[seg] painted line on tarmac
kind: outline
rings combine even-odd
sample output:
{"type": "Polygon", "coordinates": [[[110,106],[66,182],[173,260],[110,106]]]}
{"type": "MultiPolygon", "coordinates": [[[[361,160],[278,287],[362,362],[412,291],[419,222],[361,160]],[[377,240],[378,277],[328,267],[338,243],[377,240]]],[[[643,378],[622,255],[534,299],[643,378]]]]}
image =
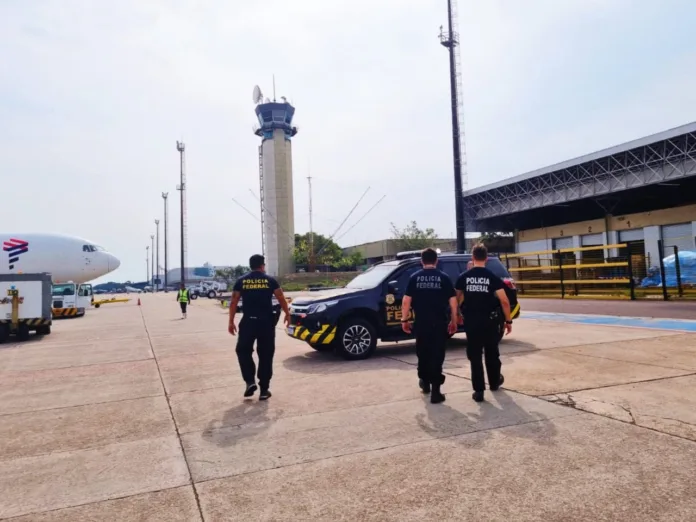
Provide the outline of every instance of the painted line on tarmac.
{"type": "Polygon", "coordinates": [[[571,314],[536,312],[526,312],[522,314],[524,318],[547,321],[563,322],[567,322],[579,324],[641,328],[660,330],[670,330],[696,333],[696,321],[658,318],[626,317],[595,315],[571,314]]]}

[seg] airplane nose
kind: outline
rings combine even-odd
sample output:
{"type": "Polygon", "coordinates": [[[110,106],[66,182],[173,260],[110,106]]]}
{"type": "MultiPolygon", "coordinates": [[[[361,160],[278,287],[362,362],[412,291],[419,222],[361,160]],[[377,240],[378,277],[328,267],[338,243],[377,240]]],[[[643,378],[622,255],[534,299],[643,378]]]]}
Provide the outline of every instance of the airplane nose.
{"type": "Polygon", "coordinates": [[[115,270],[119,267],[121,263],[119,259],[114,256],[110,254],[108,256],[108,267],[110,272],[115,270]]]}

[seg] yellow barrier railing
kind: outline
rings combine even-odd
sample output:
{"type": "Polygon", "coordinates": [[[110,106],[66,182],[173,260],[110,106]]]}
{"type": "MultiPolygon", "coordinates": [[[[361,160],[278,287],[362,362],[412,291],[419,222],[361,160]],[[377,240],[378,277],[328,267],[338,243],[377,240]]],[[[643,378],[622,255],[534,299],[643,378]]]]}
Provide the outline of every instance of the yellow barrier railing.
{"type": "Polygon", "coordinates": [[[548,265],[520,267],[510,267],[508,272],[522,272],[544,270],[575,269],[598,268],[628,267],[628,262],[613,262],[611,263],[601,263],[562,265],[548,265]]]}
{"type": "Polygon", "coordinates": [[[515,258],[544,255],[564,253],[568,253],[592,251],[611,249],[615,249],[627,247],[627,244],[621,243],[622,244],[617,244],[597,246],[570,248],[529,252],[510,254],[505,254],[501,255],[501,259],[505,260],[515,258]]]}
{"type": "Polygon", "coordinates": [[[623,293],[629,294],[631,299],[635,298],[635,287],[630,256],[626,261],[613,259],[608,261],[598,252],[612,249],[621,249],[627,247],[626,243],[615,244],[506,254],[499,256],[515,279],[515,283],[523,295],[527,287],[533,296],[549,292],[549,287],[556,287],[562,297],[574,295],[578,295],[582,292],[592,294],[599,292],[623,293]],[[586,263],[583,263],[573,255],[582,252],[597,252],[596,254],[587,256],[586,263]],[[602,269],[608,269],[605,273],[602,269]]]}

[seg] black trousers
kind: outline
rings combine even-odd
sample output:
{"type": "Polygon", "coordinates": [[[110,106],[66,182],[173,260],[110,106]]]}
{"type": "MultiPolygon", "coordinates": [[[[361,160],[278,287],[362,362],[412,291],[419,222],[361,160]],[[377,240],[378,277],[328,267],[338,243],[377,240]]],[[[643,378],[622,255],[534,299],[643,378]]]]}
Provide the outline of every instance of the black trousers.
{"type": "Polygon", "coordinates": [[[497,387],[500,379],[501,365],[499,349],[498,332],[494,325],[485,329],[471,331],[467,331],[467,356],[470,362],[472,383],[474,391],[485,391],[483,360],[485,359],[486,371],[488,378],[489,387],[497,387]]]}
{"type": "Polygon", "coordinates": [[[186,314],[187,308],[187,302],[179,302],[181,310],[183,314],[186,314]]]}
{"type": "Polygon", "coordinates": [[[256,343],[259,363],[258,368],[258,381],[261,389],[268,389],[273,372],[273,360],[275,349],[275,326],[272,319],[257,319],[243,316],[240,322],[236,351],[243,379],[247,384],[255,382],[256,366],[252,355],[255,341],[256,343]]]}
{"type": "Polygon", "coordinates": [[[418,360],[418,377],[431,384],[439,386],[444,383],[445,377],[442,371],[445,357],[445,349],[448,337],[447,332],[447,323],[443,323],[435,322],[437,323],[415,324],[416,351],[418,360]]]}

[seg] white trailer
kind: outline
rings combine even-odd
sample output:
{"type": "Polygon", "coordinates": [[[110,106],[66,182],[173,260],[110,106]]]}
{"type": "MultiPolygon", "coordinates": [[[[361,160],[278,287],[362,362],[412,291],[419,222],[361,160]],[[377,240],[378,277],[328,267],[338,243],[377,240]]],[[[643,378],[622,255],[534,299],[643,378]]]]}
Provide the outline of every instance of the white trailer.
{"type": "Polygon", "coordinates": [[[46,273],[38,274],[0,274],[0,343],[7,342],[11,334],[15,334],[21,340],[26,340],[32,330],[39,335],[48,335],[51,331],[52,320],[51,275],[46,273]]]}

